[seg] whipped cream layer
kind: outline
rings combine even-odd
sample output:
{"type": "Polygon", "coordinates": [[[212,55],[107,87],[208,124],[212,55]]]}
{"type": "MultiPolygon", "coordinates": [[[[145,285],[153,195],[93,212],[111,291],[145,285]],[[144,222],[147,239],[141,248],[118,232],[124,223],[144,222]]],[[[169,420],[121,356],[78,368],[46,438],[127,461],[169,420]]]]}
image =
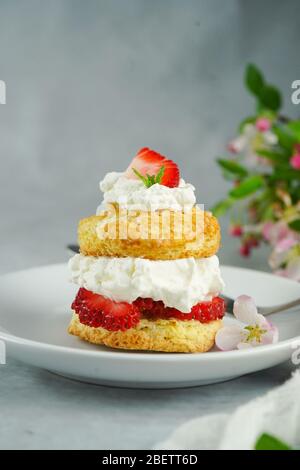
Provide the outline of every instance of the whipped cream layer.
{"type": "Polygon", "coordinates": [[[202,301],[209,301],[223,290],[224,284],[220,274],[219,261],[217,256],[199,259],[191,258],[172,260],[152,260],[128,257],[124,258],[98,257],[85,256],[78,254],[70,259],[69,266],[72,281],[88,290],[105,296],[116,301],[125,301],[130,303],[139,297],[150,298],[163,301],[165,306],[173,307],[185,313],[190,312],[193,306],[202,301]]]}
{"type": "Polygon", "coordinates": [[[107,208],[107,204],[112,203],[118,203],[122,209],[152,211],[164,209],[168,209],[176,211],[183,210],[190,210],[196,202],[195,193],[194,195],[195,187],[181,179],[178,187],[172,188],[158,184],[155,184],[148,188],[144,184],[140,179],[130,179],[125,177],[123,173],[115,172],[109,172],[100,183],[100,189],[103,193],[103,203],[97,208],[97,214],[107,208]]]}

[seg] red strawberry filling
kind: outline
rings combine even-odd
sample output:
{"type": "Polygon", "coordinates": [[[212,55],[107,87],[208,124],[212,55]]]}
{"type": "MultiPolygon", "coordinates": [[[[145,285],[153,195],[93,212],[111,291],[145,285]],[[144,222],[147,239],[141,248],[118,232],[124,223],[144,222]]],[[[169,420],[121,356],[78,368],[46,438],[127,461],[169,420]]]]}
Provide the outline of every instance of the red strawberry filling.
{"type": "Polygon", "coordinates": [[[71,307],[78,315],[81,323],[95,328],[101,327],[111,331],[124,331],[137,325],[141,318],[156,319],[166,319],[173,318],[181,320],[197,320],[204,324],[222,318],[225,313],[225,303],[223,299],[219,297],[212,298],[213,301],[201,302],[194,306],[190,313],[183,313],[176,309],[169,307],[165,307],[162,301],[155,301],[150,298],[138,298],[131,304],[124,302],[116,302],[98,294],[95,294],[81,287],[71,307]]]}
{"type": "Polygon", "coordinates": [[[84,288],[80,288],[74,301],[71,307],[79,316],[80,323],[96,328],[101,327],[111,331],[124,331],[137,325],[140,319],[140,313],[138,309],[135,305],[124,302],[116,302],[101,295],[95,294],[89,291],[84,288]]]}
{"type": "Polygon", "coordinates": [[[138,299],[132,303],[137,306],[144,317],[156,319],[160,318],[164,319],[175,318],[179,320],[197,320],[202,323],[206,323],[223,318],[225,311],[225,303],[223,299],[219,297],[215,297],[210,301],[200,302],[193,307],[190,313],[184,313],[174,308],[168,307],[165,306],[162,301],[156,301],[149,299],[138,298],[138,299]]]}

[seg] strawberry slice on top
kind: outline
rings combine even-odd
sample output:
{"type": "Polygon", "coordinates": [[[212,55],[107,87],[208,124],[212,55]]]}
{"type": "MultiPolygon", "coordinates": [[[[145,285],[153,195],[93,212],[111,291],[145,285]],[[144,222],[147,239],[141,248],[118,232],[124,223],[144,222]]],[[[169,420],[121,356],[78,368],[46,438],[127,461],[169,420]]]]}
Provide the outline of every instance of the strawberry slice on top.
{"type": "Polygon", "coordinates": [[[154,184],[157,183],[171,188],[178,187],[180,178],[180,173],[177,165],[172,160],[168,159],[157,152],[146,147],[141,149],[133,159],[131,163],[125,172],[125,177],[134,179],[141,178],[147,188],[154,184]]]}

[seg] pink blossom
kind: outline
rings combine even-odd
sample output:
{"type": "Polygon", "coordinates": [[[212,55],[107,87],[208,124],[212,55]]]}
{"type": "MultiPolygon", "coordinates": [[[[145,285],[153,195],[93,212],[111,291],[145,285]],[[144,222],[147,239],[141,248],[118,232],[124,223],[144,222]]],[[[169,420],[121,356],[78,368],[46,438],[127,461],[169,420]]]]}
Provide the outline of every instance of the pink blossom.
{"type": "Polygon", "coordinates": [[[268,321],[266,319],[263,315],[259,314],[252,298],[246,295],[241,295],[236,300],[234,304],[233,313],[237,320],[246,326],[236,324],[224,327],[219,330],[216,336],[216,344],[218,348],[224,351],[227,351],[235,349],[244,349],[252,347],[256,347],[261,345],[272,344],[278,341],[278,329],[268,321]]]}
{"type": "Polygon", "coordinates": [[[266,241],[270,241],[271,237],[271,231],[274,225],[274,223],[270,221],[269,221],[265,223],[264,224],[262,228],[262,234],[264,238],[266,241]]]}
{"type": "Polygon", "coordinates": [[[291,157],[290,162],[291,165],[294,169],[299,170],[300,170],[300,153],[296,153],[291,157]]]}
{"type": "Polygon", "coordinates": [[[264,132],[268,131],[271,127],[271,122],[269,119],[265,118],[258,118],[256,121],[255,125],[257,130],[260,132],[264,132]]]}
{"type": "Polygon", "coordinates": [[[241,225],[235,224],[237,225],[232,225],[229,229],[229,234],[234,237],[240,237],[243,233],[243,229],[241,225]]]}
{"type": "Polygon", "coordinates": [[[243,243],[240,247],[239,252],[241,256],[245,257],[249,257],[251,253],[251,248],[249,244],[247,243],[243,243]]]}
{"type": "MultiPolygon", "coordinates": [[[[259,131],[256,126],[257,125],[252,123],[248,123],[243,126],[241,134],[239,135],[228,144],[228,150],[234,153],[243,153],[248,164],[254,166],[260,161],[260,157],[256,154],[257,142],[256,143],[258,134],[262,141],[259,147],[269,148],[277,144],[278,140],[277,136],[270,129],[266,129],[263,131],[259,131]]],[[[264,126],[266,127],[266,122],[263,122],[264,126]]]]}
{"type": "Polygon", "coordinates": [[[287,270],[287,275],[289,278],[299,282],[300,280],[300,256],[294,258],[288,262],[286,270],[287,270]]]}
{"type": "Polygon", "coordinates": [[[247,241],[248,244],[250,248],[255,248],[259,247],[260,243],[259,239],[258,239],[254,236],[250,236],[247,241]]]}
{"type": "Polygon", "coordinates": [[[288,252],[279,252],[274,249],[271,254],[269,258],[269,264],[272,269],[275,270],[281,269],[281,266],[285,264],[288,254],[288,252]]]}
{"type": "Polygon", "coordinates": [[[275,271],[275,274],[284,277],[300,282],[300,256],[299,256],[289,261],[285,269],[283,269],[275,271]]]}
{"type": "Polygon", "coordinates": [[[262,228],[262,233],[265,239],[274,245],[276,244],[283,239],[289,237],[292,232],[285,221],[279,221],[275,223],[271,222],[266,222],[262,228]]]}
{"type": "Polygon", "coordinates": [[[240,135],[228,143],[227,147],[230,152],[235,154],[238,153],[239,153],[244,150],[244,149],[247,144],[247,140],[245,136],[244,135],[240,135]]]}
{"type": "Polygon", "coordinates": [[[275,247],[275,248],[278,253],[282,253],[287,251],[298,243],[295,236],[289,236],[280,240],[279,240],[275,247]]]}

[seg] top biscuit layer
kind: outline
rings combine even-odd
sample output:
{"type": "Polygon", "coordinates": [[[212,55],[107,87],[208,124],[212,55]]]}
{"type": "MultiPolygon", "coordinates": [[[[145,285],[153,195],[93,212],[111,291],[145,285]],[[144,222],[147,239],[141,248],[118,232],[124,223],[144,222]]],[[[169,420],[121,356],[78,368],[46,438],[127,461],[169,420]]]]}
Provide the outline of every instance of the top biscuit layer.
{"type": "Polygon", "coordinates": [[[218,251],[220,243],[220,229],[218,221],[211,213],[203,211],[196,206],[188,213],[163,210],[154,212],[136,211],[123,211],[112,205],[111,209],[90,217],[83,219],[79,222],[78,235],[80,251],[84,255],[93,256],[136,257],[157,260],[166,260],[191,257],[198,258],[210,257],[218,251]]]}

